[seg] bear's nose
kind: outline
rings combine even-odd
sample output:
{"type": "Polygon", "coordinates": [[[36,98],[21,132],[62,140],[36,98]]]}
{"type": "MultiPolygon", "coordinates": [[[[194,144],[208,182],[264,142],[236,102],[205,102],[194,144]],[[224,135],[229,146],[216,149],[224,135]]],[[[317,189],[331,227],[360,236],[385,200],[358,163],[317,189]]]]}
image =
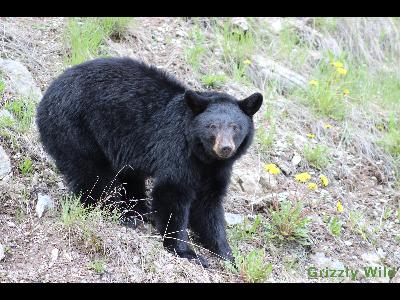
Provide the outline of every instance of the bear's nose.
{"type": "Polygon", "coordinates": [[[233,150],[232,147],[228,146],[224,146],[222,147],[220,153],[221,151],[222,156],[227,157],[231,154],[233,150]]]}

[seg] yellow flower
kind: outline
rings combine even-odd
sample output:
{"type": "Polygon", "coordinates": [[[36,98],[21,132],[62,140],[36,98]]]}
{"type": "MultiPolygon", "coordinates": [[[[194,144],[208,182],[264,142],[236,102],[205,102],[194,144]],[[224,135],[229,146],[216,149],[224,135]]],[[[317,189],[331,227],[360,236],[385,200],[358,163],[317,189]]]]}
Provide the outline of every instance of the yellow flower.
{"type": "Polygon", "coordinates": [[[249,65],[251,64],[251,61],[248,59],[247,59],[243,61],[244,64],[249,65]]]}
{"type": "Polygon", "coordinates": [[[335,61],[330,64],[332,65],[336,68],[343,68],[343,63],[339,62],[340,61],[335,61]]]}
{"type": "Polygon", "coordinates": [[[348,90],[347,88],[343,90],[344,97],[345,96],[346,96],[350,93],[349,88],[348,90]]]}
{"type": "Polygon", "coordinates": [[[317,184],[312,182],[311,181],[308,185],[308,188],[312,190],[316,190],[317,188],[317,184]]]}
{"type": "Polygon", "coordinates": [[[276,175],[274,174],[278,174],[280,173],[280,169],[274,164],[266,164],[265,166],[265,170],[271,174],[276,175]]]}
{"type": "Polygon", "coordinates": [[[346,75],[347,73],[347,69],[343,68],[344,67],[340,67],[335,70],[341,75],[346,75]]]}
{"type": "Polygon", "coordinates": [[[326,129],[329,129],[333,126],[327,123],[325,124],[324,125],[325,130],[326,129]]]}
{"type": "Polygon", "coordinates": [[[311,80],[310,79],[309,84],[313,86],[317,86],[318,85],[318,81],[316,80],[311,80]]]}
{"type": "Polygon", "coordinates": [[[344,210],[344,209],[341,202],[339,200],[337,203],[337,209],[341,214],[344,210]]]}
{"type": "Polygon", "coordinates": [[[307,172],[303,172],[305,173],[300,173],[296,175],[295,174],[295,179],[300,182],[303,182],[304,183],[311,179],[311,175],[307,172]]]}
{"type": "Polygon", "coordinates": [[[311,139],[315,138],[315,134],[309,133],[308,132],[307,137],[311,139]]]}
{"type": "Polygon", "coordinates": [[[326,187],[329,183],[329,182],[328,178],[324,175],[321,174],[319,177],[323,185],[324,186],[326,187]]]}

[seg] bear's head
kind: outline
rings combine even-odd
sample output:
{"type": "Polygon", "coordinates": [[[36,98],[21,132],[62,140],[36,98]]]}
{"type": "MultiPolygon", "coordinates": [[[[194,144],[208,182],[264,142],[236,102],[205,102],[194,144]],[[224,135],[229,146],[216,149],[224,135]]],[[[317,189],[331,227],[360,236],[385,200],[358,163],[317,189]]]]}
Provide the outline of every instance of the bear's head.
{"type": "Polygon", "coordinates": [[[231,96],[223,93],[209,92],[203,92],[197,93],[188,89],[184,95],[184,99],[192,114],[191,124],[189,126],[187,136],[191,149],[198,158],[204,161],[223,160],[228,160],[236,158],[243,154],[250,144],[254,134],[253,116],[261,107],[263,100],[263,96],[259,93],[255,93],[248,97],[242,100],[238,100],[231,96]]]}

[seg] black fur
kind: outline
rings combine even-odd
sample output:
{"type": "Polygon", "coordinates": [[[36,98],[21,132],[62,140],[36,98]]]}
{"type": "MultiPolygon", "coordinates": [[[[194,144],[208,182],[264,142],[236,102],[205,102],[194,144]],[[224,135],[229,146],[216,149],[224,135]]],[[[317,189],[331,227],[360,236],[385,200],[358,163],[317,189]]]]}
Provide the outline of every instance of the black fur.
{"type": "MultiPolygon", "coordinates": [[[[205,247],[227,259],[232,259],[232,253],[227,241],[222,203],[230,178],[232,163],[246,151],[252,140],[254,131],[252,116],[261,106],[262,96],[257,93],[244,100],[240,101],[226,94],[213,92],[194,92],[161,70],[128,58],[105,58],[92,60],[68,69],[50,85],[38,107],[37,122],[42,142],[46,150],[54,159],[59,170],[65,177],[74,193],[83,193],[81,199],[88,204],[92,204],[119,185],[124,184],[127,195],[115,194],[110,200],[122,202],[121,207],[130,200],[146,198],[145,181],[147,177],[154,177],[152,208],[157,228],[164,237],[164,246],[182,257],[192,259],[198,257],[186,242],[188,238],[186,228],[191,228],[205,247]]],[[[144,201],[138,201],[134,209],[141,214],[146,214],[149,210],[144,201]]],[[[207,265],[206,259],[200,257],[201,264],[207,265]]]]}

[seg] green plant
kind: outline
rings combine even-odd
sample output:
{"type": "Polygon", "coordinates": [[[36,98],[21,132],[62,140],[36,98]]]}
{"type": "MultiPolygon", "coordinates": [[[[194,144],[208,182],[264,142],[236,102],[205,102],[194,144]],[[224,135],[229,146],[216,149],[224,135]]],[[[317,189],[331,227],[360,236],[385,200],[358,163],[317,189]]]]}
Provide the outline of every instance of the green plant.
{"type": "MultiPolygon", "coordinates": [[[[22,132],[26,132],[30,127],[32,123],[34,117],[35,111],[35,103],[31,100],[27,98],[21,98],[16,99],[11,102],[6,103],[5,108],[14,114],[17,120],[17,125],[18,129],[22,132]]],[[[9,125],[13,122],[9,120],[5,122],[9,125]]]]}
{"type": "Polygon", "coordinates": [[[322,145],[317,145],[314,147],[309,146],[311,145],[305,144],[303,150],[303,155],[310,165],[319,170],[325,169],[330,162],[329,152],[328,148],[322,145]]]}
{"type": "Polygon", "coordinates": [[[227,79],[225,75],[217,74],[206,74],[208,75],[203,75],[200,79],[200,80],[204,86],[213,88],[221,85],[226,82],[227,79]]]}
{"type": "Polygon", "coordinates": [[[303,207],[300,201],[295,201],[297,202],[293,205],[290,201],[286,200],[277,205],[276,209],[270,208],[271,218],[271,223],[266,225],[266,234],[268,238],[277,239],[280,241],[295,241],[302,245],[310,245],[309,236],[308,226],[310,222],[310,219],[306,217],[304,212],[303,207]]]}
{"type": "Polygon", "coordinates": [[[5,89],[5,84],[2,79],[1,74],[0,72],[0,95],[1,97],[5,89]]]}
{"type": "Polygon", "coordinates": [[[19,165],[19,170],[20,170],[22,175],[25,176],[29,174],[33,171],[33,163],[31,159],[27,158],[25,158],[19,165]]]}
{"type": "Polygon", "coordinates": [[[189,32],[189,37],[192,41],[193,42],[192,46],[186,49],[185,52],[185,56],[187,61],[193,68],[193,69],[197,71],[200,67],[201,60],[206,51],[206,49],[204,46],[205,42],[205,38],[202,32],[200,27],[197,25],[189,32]]]}
{"type": "Polygon", "coordinates": [[[383,212],[382,216],[383,220],[387,220],[388,219],[392,216],[393,212],[393,209],[389,207],[386,207],[383,212]]]}
{"type": "Polygon", "coordinates": [[[235,243],[236,243],[240,241],[247,241],[252,240],[252,239],[257,237],[256,234],[257,232],[261,227],[263,221],[261,215],[257,215],[253,221],[251,222],[246,218],[245,218],[243,223],[239,224],[230,230],[229,231],[230,239],[235,243]]]}
{"type": "Polygon", "coordinates": [[[257,129],[256,134],[256,139],[260,146],[260,149],[262,153],[268,153],[269,150],[272,149],[275,140],[276,128],[275,124],[273,121],[269,126],[267,131],[263,126],[262,128],[262,126],[257,129]]]}
{"type": "Polygon", "coordinates": [[[392,114],[389,120],[388,125],[388,129],[386,133],[382,139],[378,141],[378,145],[379,143],[384,149],[395,157],[400,157],[400,123],[396,118],[395,120],[394,114],[392,114]]]}
{"type": "Polygon", "coordinates": [[[328,225],[330,233],[334,236],[340,236],[342,229],[342,224],[340,220],[337,216],[334,216],[334,217],[330,219],[330,221],[328,225]]]}
{"type": "Polygon", "coordinates": [[[88,264],[88,268],[93,270],[98,274],[103,274],[105,271],[105,265],[104,261],[100,260],[94,260],[88,264]]]}
{"type": "Polygon", "coordinates": [[[65,61],[67,65],[75,65],[83,62],[87,60],[101,55],[100,48],[105,39],[106,38],[111,36],[120,35],[123,30],[131,20],[131,18],[123,17],[124,18],[110,17],[104,18],[68,18],[65,34],[67,44],[70,49],[65,61]]]}
{"type": "Polygon", "coordinates": [[[80,201],[80,197],[70,196],[65,196],[61,201],[61,220],[64,226],[68,227],[69,228],[83,221],[87,218],[89,210],[86,208],[84,206],[80,201]]]}
{"type": "Polygon", "coordinates": [[[256,249],[251,251],[247,255],[243,255],[236,251],[235,251],[234,255],[236,263],[238,267],[238,270],[243,279],[247,282],[255,283],[259,282],[263,282],[269,277],[272,272],[272,264],[265,262],[265,249],[256,249]]]}
{"type": "Polygon", "coordinates": [[[251,62],[250,59],[255,49],[255,35],[250,31],[244,32],[240,30],[234,30],[231,19],[227,19],[217,33],[217,43],[222,48],[223,60],[227,68],[227,71],[229,75],[238,81],[243,82],[247,81],[245,74],[246,69],[251,62]]]}

